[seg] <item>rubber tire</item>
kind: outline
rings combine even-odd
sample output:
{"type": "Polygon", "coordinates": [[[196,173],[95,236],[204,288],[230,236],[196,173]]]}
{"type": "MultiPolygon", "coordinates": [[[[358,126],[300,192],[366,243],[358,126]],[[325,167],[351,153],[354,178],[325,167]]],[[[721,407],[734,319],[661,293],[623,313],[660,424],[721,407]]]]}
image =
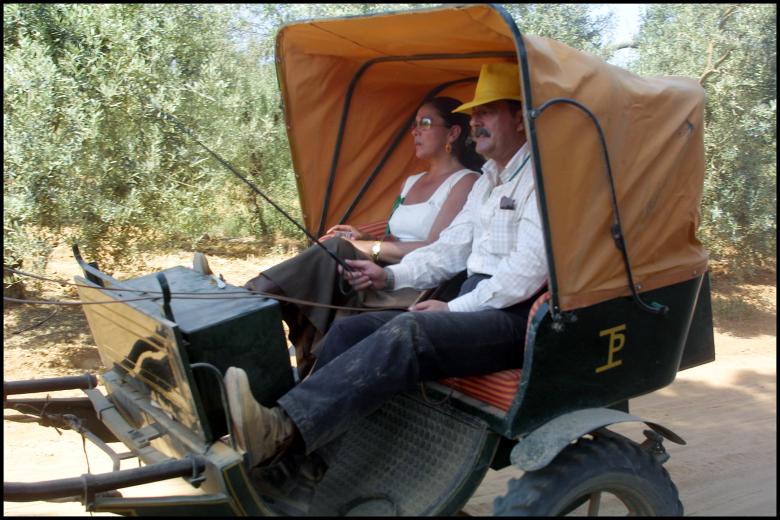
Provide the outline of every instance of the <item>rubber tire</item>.
{"type": "Polygon", "coordinates": [[[494,516],[558,516],[582,503],[581,497],[600,491],[609,492],[621,499],[632,514],[640,516],[683,516],[683,508],[677,489],[664,467],[653,456],[631,440],[610,432],[606,435],[598,435],[591,438],[581,438],[575,443],[568,446],[546,467],[536,471],[525,473],[521,478],[509,480],[507,496],[497,498],[494,503],[494,516]]]}

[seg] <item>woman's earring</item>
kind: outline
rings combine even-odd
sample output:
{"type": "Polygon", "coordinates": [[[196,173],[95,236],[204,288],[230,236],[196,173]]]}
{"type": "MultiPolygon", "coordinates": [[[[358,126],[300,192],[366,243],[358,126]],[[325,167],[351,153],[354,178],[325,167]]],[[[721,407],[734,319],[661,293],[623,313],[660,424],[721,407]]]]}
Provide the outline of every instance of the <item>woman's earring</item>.
{"type": "Polygon", "coordinates": [[[452,149],[452,147],[451,143],[448,142],[445,146],[445,150],[447,153],[451,153],[452,149]]]}

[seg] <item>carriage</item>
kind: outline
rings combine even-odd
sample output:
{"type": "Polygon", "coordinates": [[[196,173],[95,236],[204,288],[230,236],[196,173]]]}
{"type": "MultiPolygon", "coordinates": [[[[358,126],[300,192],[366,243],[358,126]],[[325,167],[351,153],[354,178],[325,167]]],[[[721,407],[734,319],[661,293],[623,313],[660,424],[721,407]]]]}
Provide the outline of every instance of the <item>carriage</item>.
{"type": "Polygon", "coordinates": [[[136,515],[450,515],[462,510],[489,470],[514,466],[523,472],[495,502],[495,515],[527,516],[611,512],[603,497],[610,496],[620,510],[639,515],[679,515],[684,511],[675,486],[663,464],[668,457],[662,442],[686,442],[668,426],[629,413],[629,400],[670,385],[680,371],[715,359],[707,255],[696,236],[704,177],[703,116],[704,92],[695,80],[676,77],[640,77],[550,39],[524,35],[506,11],[495,5],[465,5],[364,16],[294,22],[279,29],[276,45],[276,66],[305,229],[317,236],[336,223],[357,223],[367,230],[381,230],[403,177],[420,169],[406,134],[416,109],[428,96],[443,95],[470,100],[482,63],[517,62],[548,264],[548,290],[536,301],[530,313],[522,368],[469,378],[451,378],[411,388],[351,427],[324,473],[307,457],[292,457],[270,467],[247,468],[232,436],[221,376],[230,365],[246,369],[257,401],[270,406],[297,382],[283,333],[279,303],[181,266],[129,280],[116,280],[73,251],[85,274],[76,279],[84,309],[105,370],[80,377],[4,382],[4,407],[36,412],[46,424],[76,429],[100,446],[114,460],[114,472],[36,483],[4,482],[4,501],[80,499],[89,511],[136,515]],[[191,484],[192,493],[171,496],[123,497],[121,488],[177,477],[191,484]],[[633,440],[609,428],[628,421],[646,424],[645,439],[633,440]],[[23,394],[83,388],[85,397],[31,398],[23,394]],[[120,470],[120,459],[136,457],[143,467],[120,470]],[[120,455],[107,444],[123,443],[128,452],[120,455]]]}

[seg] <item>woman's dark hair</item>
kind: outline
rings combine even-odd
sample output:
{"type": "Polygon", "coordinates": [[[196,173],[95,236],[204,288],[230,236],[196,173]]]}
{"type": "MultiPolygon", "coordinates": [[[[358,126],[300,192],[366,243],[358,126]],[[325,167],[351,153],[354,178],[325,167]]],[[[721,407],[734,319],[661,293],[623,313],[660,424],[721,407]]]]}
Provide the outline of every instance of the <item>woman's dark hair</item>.
{"type": "Polygon", "coordinates": [[[475,171],[480,172],[485,159],[476,152],[474,143],[469,139],[470,133],[470,117],[464,113],[453,113],[452,111],[463,103],[455,98],[441,96],[428,99],[422,104],[432,106],[436,111],[444,120],[448,126],[458,126],[462,128],[459,137],[452,145],[453,153],[465,167],[475,171]]]}

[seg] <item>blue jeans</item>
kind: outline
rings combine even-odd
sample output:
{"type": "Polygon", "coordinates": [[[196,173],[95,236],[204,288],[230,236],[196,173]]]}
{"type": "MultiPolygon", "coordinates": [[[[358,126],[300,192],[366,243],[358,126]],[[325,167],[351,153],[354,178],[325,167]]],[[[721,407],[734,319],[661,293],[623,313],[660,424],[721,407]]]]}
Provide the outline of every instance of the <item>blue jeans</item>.
{"type": "Polygon", "coordinates": [[[418,312],[386,311],[366,313],[337,320],[324,338],[317,361],[310,375],[277,401],[296,424],[304,440],[308,452],[315,450],[345,432],[353,420],[370,414],[395,395],[412,388],[418,383],[446,378],[479,375],[521,366],[528,313],[535,297],[507,309],[472,312],[418,312]]]}

